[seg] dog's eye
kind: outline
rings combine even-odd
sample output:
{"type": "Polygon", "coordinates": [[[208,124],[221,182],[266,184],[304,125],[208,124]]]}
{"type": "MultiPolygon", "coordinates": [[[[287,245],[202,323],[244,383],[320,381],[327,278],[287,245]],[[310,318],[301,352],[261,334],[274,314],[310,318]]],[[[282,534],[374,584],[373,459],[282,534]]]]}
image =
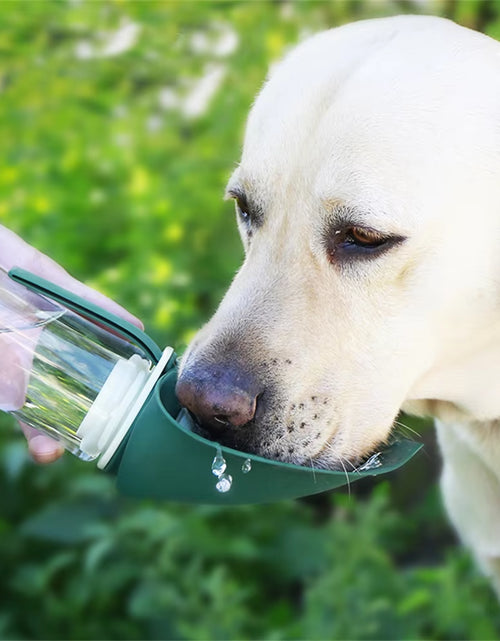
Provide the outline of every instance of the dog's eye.
{"type": "Polygon", "coordinates": [[[253,231],[263,224],[263,212],[259,205],[252,201],[243,190],[234,188],[235,189],[229,189],[226,193],[226,198],[234,199],[235,205],[236,213],[240,222],[244,225],[247,236],[251,236],[253,231]]]}
{"type": "Polygon", "coordinates": [[[395,245],[404,241],[405,237],[390,235],[378,231],[368,227],[353,225],[346,225],[346,226],[329,233],[327,237],[327,250],[331,261],[338,260],[358,259],[374,257],[383,253],[395,245]]]}
{"type": "Polygon", "coordinates": [[[246,199],[237,198],[235,199],[236,207],[236,211],[239,217],[242,222],[248,225],[251,221],[251,217],[246,199]]]}
{"type": "Polygon", "coordinates": [[[341,243],[345,246],[352,245],[363,248],[376,248],[381,246],[391,239],[389,237],[385,236],[374,230],[367,228],[353,226],[345,230],[337,232],[335,233],[341,235],[341,243]]]}

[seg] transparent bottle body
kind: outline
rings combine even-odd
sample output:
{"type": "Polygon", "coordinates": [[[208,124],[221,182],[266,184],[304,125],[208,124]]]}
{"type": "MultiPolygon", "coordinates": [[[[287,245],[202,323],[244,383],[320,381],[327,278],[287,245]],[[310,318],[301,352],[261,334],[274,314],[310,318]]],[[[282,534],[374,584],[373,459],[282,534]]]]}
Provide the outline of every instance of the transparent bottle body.
{"type": "Polygon", "coordinates": [[[69,451],[85,461],[95,459],[109,443],[113,433],[105,434],[110,424],[115,425],[133,402],[152,365],[149,359],[133,344],[41,295],[32,293],[26,288],[13,282],[4,271],[0,269],[0,409],[7,411],[23,422],[55,438],[69,451]],[[101,393],[100,403],[95,402],[101,393]]]}

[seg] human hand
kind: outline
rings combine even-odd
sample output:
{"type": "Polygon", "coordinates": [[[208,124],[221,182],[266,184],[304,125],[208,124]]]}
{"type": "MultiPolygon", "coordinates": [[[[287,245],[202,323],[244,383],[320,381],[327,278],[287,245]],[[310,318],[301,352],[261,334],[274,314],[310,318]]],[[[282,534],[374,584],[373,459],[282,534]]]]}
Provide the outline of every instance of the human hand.
{"type": "MultiPolygon", "coordinates": [[[[86,300],[96,304],[132,323],[138,327],[143,328],[142,322],[132,315],[119,305],[102,294],[90,288],[69,275],[61,266],[51,259],[31,246],[10,230],[0,225],[0,266],[8,271],[14,266],[23,268],[72,292],[86,300]]],[[[35,461],[39,463],[49,463],[55,461],[63,454],[64,450],[60,443],[26,425],[21,423],[21,427],[27,439],[30,453],[35,461]]]]}

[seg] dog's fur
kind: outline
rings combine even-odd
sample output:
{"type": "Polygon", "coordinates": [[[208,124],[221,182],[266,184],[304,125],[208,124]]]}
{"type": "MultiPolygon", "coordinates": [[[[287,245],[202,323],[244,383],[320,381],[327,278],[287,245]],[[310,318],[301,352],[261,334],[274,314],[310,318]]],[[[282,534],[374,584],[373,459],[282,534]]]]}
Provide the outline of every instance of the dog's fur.
{"type": "Polygon", "coordinates": [[[228,183],[228,196],[236,198],[246,259],[214,317],[197,335],[183,361],[180,382],[202,368],[206,380],[221,379],[227,394],[248,386],[248,396],[257,399],[247,420],[227,421],[226,442],[271,458],[332,468],[349,467],[387,440],[400,409],[436,416],[444,461],[443,488],[446,505],[458,530],[500,591],[500,395],[496,388],[500,374],[500,43],[443,19],[427,16],[399,16],[355,23],[318,34],[298,47],[276,66],[251,109],[241,163],[228,183]],[[358,228],[379,234],[380,247],[360,247],[352,236],[358,228]],[[221,372],[227,366],[234,372],[229,384],[221,372]]]}

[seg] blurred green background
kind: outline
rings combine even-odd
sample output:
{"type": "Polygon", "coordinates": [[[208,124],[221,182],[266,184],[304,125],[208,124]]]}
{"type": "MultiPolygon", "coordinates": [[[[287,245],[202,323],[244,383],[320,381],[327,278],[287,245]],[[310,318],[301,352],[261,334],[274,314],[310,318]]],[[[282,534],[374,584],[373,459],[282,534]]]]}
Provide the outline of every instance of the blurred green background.
{"type": "MultiPolygon", "coordinates": [[[[353,20],[406,12],[444,15],[500,38],[500,2],[279,1],[245,2],[106,2],[22,0],[0,3],[0,221],[65,266],[71,273],[116,299],[145,321],[148,330],[160,344],[173,344],[180,350],[216,307],[242,257],[231,204],[222,202],[223,187],[239,157],[246,114],[269,65],[306,35],[353,20]]],[[[30,462],[23,439],[4,416],[0,425],[0,633],[2,639],[492,639],[500,637],[500,614],[491,591],[456,540],[441,507],[438,490],[439,460],[432,431],[426,423],[411,423],[426,443],[425,451],[399,472],[378,483],[360,482],[351,488],[308,499],[271,505],[235,508],[194,507],[130,501],[117,496],[109,477],[69,456],[45,469],[30,462]]]]}

